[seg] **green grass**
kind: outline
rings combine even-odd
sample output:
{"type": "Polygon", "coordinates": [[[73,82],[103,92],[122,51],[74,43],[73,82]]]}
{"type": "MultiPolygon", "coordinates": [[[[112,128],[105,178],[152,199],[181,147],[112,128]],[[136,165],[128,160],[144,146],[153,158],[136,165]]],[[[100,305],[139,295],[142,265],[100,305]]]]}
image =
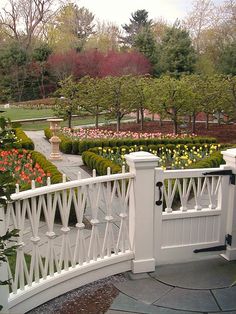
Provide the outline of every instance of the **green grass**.
{"type": "Polygon", "coordinates": [[[10,108],[6,109],[2,109],[6,112],[0,113],[0,115],[1,115],[12,120],[19,120],[24,119],[39,118],[50,117],[54,116],[53,110],[51,109],[33,109],[15,108],[10,108]]]}
{"type": "MultiPolygon", "coordinates": [[[[10,118],[11,121],[16,120],[30,119],[37,118],[42,118],[51,117],[55,116],[55,115],[52,109],[34,109],[14,108],[3,109],[6,112],[0,113],[0,116],[3,116],[7,118],[10,118]]],[[[36,121],[34,122],[27,122],[21,123],[20,127],[24,130],[28,131],[33,130],[31,131],[42,130],[49,126],[49,122],[45,121],[36,121]]],[[[73,118],[72,122],[72,126],[77,127],[82,125],[91,124],[95,124],[95,117],[93,116],[85,116],[81,117],[73,118]]],[[[99,116],[99,123],[110,122],[111,120],[108,121],[104,115],[99,116]]],[[[68,121],[63,121],[60,126],[68,126],[68,121]]],[[[124,121],[130,117],[123,117],[125,118],[121,120],[124,121]]]]}
{"type": "MultiPolygon", "coordinates": [[[[36,121],[38,122],[30,123],[25,123],[21,126],[23,130],[42,130],[49,126],[49,122],[43,121],[44,122],[36,121]]],[[[94,124],[95,120],[95,118],[93,117],[80,117],[82,118],[77,117],[79,118],[74,118],[72,122],[72,126],[75,127],[82,126],[80,125],[94,124]]],[[[59,125],[68,127],[68,121],[64,121],[59,125]]],[[[106,121],[104,117],[100,117],[99,120],[99,122],[104,122],[106,121]]]]}
{"type": "MultiPolygon", "coordinates": [[[[10,118],[10,120],[18,120],[29,119],[38,118],[51,117],[55,116],[53,110],[49,109],[32,109],[14,108],[10,108],[8,109],[4,109],[5,112],[1,113],[0,114],[1,115],[7,118],[10,118]]],[[[42,130],[47,127],[49,126],[49,122],[45,121],[37,121],[33,122],[27,122],[21,123],[21,126],[23,130],[42,130]]],[[[91,116],[87,116],[89,117],[83,117],[73,118],[72,125],[75,126],[83,125],[88,124],[94,124],[95,120],[95,118],[91,116]]],[[[99,117],[99,122],[104,122],[106,121],[104,116],[99,117]]],[[[60,124],[63,126],[68,126],[68,121],[64,121],[60,124]]]]}

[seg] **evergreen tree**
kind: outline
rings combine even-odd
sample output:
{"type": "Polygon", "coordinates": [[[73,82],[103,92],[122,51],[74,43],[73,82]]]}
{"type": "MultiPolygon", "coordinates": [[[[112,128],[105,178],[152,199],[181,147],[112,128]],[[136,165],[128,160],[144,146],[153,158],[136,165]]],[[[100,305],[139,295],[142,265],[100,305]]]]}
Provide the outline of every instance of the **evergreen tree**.
{"type": "Polygon", "coordinates": [[[219,64],[220,71],[224,74],[229,75],[236,75],[236,39],[235,41],[229,44],[224,48],[220,57],[219,64]]]}
{"type": "Polygon", "coordinates": [[[164,73],[168,73],[174,75],[178,77],[182,74],[189,74],[194,72],[194,68],[196,60],[196,54],[192,45],[192,42],[188,32],[180,27],[178,23],[177,23],[167,30],[167,31],[160,46],[160,60],[159,64],[160,72],[164,73]]]}
{"type": "Polygon", "coordinates": [[[152,20],[149,20],[148,17],[148,13],[146,10],[142,9],[143,10],[138,10],[131,14],[130,23],[128,24],[122,25],[123,29],[126,31],[127,35],[128,36],[122,37],[121,36],[121,40],[123,44],[133,46],[135,41],[136,36],[145,29],[150,28],[150,27],[152,24],[152,20]]]}
{"type": "Polygon", "coordinates": [[[155,66],[158,60],[158,52],[157,45],[155,40],[154,35],[151,30],[150,27],[144,27],[141,32],[135,36],[134,41],[134,45],[133,45],[137,50],[145,55],[149,60],[154,69],[154,75],[155,73],[155,66]]]}

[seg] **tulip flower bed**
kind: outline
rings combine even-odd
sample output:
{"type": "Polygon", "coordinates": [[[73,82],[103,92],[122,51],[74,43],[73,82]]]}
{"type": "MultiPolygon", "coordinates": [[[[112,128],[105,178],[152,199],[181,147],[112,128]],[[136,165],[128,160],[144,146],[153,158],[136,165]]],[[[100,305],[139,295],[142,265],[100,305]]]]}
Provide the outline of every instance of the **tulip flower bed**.
{"type": "MultiPolygon", "coordinates": [[[[157,138],[164,139],[181,139],[186,138],[191,136],[188,134],[184,134],[176,135],[171,133],[169,134],[164,134],[159,132],[151,133],[149,132],[143,133],[127,131],[123,131],[117,132],[110,130],[103,129],[85,128],[74,128],[76,129],[62,128],[61,133],[65,136],[71,138],[72,140],[97,139],[151,139],[157,138]]],[[[197,135],[192,134],[191,137],[195,137],[197,135]]]]}
{"type": "MultiPolygon", "coordinates": [[[[207,144],[201,145],[182,145],[178,144],[180,145],[176,145],[174,149],[167,146],[162,146],[158,149],[149,149],[149,153],[150,152],[160,158],[159,162],[159,166],[160,166],[164,169],[168,168],[171,169],[182,169],[186,168],[190,166],[194,163],[209,156],[220,148],[220,144],[212,145],[207,144]]],[[[99,155],[112,161],[117,164],[121,165],[125,164],[125,159],[124,155],[136,151],[142,151],[144,147],[140,146],[141,147],[121,148],[116,150],[109,148],[103,148],[99,147],[98,150],[99,155]]]]}
{"type": "MultiPolygon", "coordinates": [[[[109,147],[134,146],[134,145],[138,146],[142,145],[146,146],[153,145],[180,144],[199,143],[203,144],[208,143],[216,143],[216,138],[198,137],[192,134],[191,136],[184,134],[176,135],[172,134],[152,133],[142,133],[126,131],[127,132],[114,132],[106,129],[102,130],[98,129],[78,129],[70,130],[65,128],[58,134],[61,141],[60,145],[60,149],[63,153],[70,154],[81,154],[91,148],[96,147],[109,147]]],[[[44,130],[46,138],[50,139],[52,135],[52,131],[48,128],[44,130]]]]}
{"type": "Polygon", "coordinates": [[[31,182],[33,180],[35,180],[35,186],[41,186],[46,184],[46,177],[51,175],[50,173],[46,173],[36,161],[35,163],[32,157],[31,152],[24,149],[23,150],[13,149],[8,150],[4,150],[0,151],[0,171],[4,172],[8,171],[15,181],[19,185],[21,189],[25,189],[30,188],[31,182]]]}
{"type": "MultiPolygon", "coordinates": [[[[211,160],[209,164],[211,166],[212,162],[216,164],[217,167],[222,161],[220,152],[221,144],[201,144],[191,144],[185,145],[181,144],[175,145],[156,145],[127,147],[109,147],[105,148],[99,147],[93,148],[86,152],[82,155],[84,163],[89,167],[95,168],[100,175],[106,174],[106,168],[110,167],[113,173],[121,172],[121,166],[125,165],[125,154],[128,154],[132,152],[145,150],[152,153],[160,158],[159,165],[164,169],[177,169],[194,168],[199,162],[203,163],[205,168],[209,167],[205,160],[208,159],[212,159],[211,156],[215,156],[217,160],[211,160]]],[[[201,167],[203,166],[199,165],[197,166],[201,167]]]]}

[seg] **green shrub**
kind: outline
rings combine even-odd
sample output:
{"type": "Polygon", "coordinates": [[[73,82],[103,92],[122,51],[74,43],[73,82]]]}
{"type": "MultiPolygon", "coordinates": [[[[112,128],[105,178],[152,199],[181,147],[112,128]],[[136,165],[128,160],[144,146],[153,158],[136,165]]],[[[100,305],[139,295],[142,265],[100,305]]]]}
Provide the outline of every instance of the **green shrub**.
{"type": "Polygon", "coordinates": [[[72,154],[76,154],[75,155],[79,154],[79,142],[77,139],[76,141],[72,141],[72,154]]]}
{"type": "Polygon", "coordinates": [[[16,136],[20,141],[20,146],[25,149],[32,150],[34,150],[34,144],[32,140],[28,137],[22,129],[18,128],[14,129],[14,131],[16,136]]]}
{"type": "Polygon", "coordinates": [[[223,156],[220,151],[216,151],[218,152],[215,152],[209,157],[204,158],[204,159],[197,162],[191,165],[189,168],[193,169],[202,168],[211,168],[218,167],[222,164],[225,164],[225,162],[223,158],[223,156]]]}
{"type": "Polygon", "coordinates": [[[72,152],[72,141],[67,139],[68,138],[63,137],[63,139],[61,136],[60,140],[61,138],[60,146],[59,144],[60,150],[60,151],[66,154],[71,154],[72,152]]]}
{"type": "Polygon", "coordinates": [[[173,145],[181,144],[183,145],[194,144],[198,143],[198,145],[201,144],[207,143],[211,144],[212,143],[216,143],[216,138],[198,137],[194,138],[190,137],[191,138],[175,139],[165,139],[167,138],[162,139],[156,138],[158,139],[125,139],[119,140],[121,139],[101,140],[83,140],[79,141],[79,154],[81,154],[85,151],[93,147],[99,146],[100,147],[110,147],[115,148],[113,147],[129,146],[127,147],[134,146],[143,146],[143,150],[149,150],[149,146],[152,145],[173,145]]]}
{"type": "Polygon", "coordinates": [[[112,174],[119,173],[121,172],[121,168],[120,166],[115,164],[111,161],[108,159],[102,157],[91,151],[86,151],[82,153],[82,159],[85,165],[86,165],[91,169],[96,169],[97,174],[102,175],[106,175],[107,173],[107,168],[109,167],[111,168],[111,172],[112,174]]]}
{"type": "Polygon", "coordinates": [[[44,134],[47,139],[49,140],[52,136],[52,130],[51,132],[50,128],[45,128],[44,130],[44,134]]]}
{"type": "Polygon", "coordinates": [[[62,175],[54,164],[51,163],[45,156],[40,153],[36,151],[32,151],[31,153],[33,161],[36,163],[36,162],[39,164],[46,174],[49,173],[50,173],[51,181],[52,184],[61,183],[62,181],[62,175]]]}

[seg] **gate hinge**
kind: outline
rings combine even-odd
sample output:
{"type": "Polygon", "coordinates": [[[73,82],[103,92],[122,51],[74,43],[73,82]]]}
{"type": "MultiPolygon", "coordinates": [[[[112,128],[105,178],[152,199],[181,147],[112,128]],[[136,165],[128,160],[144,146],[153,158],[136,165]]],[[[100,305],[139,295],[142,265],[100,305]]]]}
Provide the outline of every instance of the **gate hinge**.
{"type": "Polygon", "coordinates": [[[227,234],[225,238],[225,243],[231,246],[232,244],[232,235],[228,234],[227,234]]]}
{"type": "Polygon", "coordinates": [[[235,185],[236,185],[236,175],[234,174],[233,173],[230,177],[230,184],[235,185]]]}
{"type": "Polygon", "coordinates": [[[217,170],[219,171],[215,171],[207,172],[203,173],[204,176],[209,175],[209,176],[212,175],[224,176],[229,175],[230,180],[230,184],[235,185],[236,185],[236,175],[232,173],[232,170],[217,170]]]}
{"type": "Polygon", "coordinates": [[[199,249],[196,249],[192,252],[197,253],[206,252],[219,251],[226,250],[227,246],[228,245],[232,246],[232,235],[228,234],[225,237],[225,245],[222,245],[211,247],[199,249]]]}

